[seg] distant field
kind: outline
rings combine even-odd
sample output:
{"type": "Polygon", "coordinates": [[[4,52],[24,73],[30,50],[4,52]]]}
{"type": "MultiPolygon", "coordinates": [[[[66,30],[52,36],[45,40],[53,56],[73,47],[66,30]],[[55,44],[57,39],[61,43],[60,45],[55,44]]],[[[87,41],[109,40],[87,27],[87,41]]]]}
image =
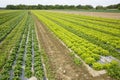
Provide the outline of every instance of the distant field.
{"type": "Polygon", "coordinates": [[[61,11],[69,11],[73,12],[71,11],[75,12],[74,11],[87,12],[103,12],[116,13],[120,13],[120,10],[116,9],[111,10],[113,9],[102,10],[90,9],[87,10],[83,9],[70,10],[68,9],[64,9],[62,10],[58,10],[61,11]]]}
{"type": "Polygon", "coordinates": [[[104,11],[105,10],[101,11],[97,11],[87,10],[51,10],[54,11],[61,12],[73,14],[78,14],[92,16],[101,17],[105,18],[109,18],[120,19],[120,10],[104,11]]]}

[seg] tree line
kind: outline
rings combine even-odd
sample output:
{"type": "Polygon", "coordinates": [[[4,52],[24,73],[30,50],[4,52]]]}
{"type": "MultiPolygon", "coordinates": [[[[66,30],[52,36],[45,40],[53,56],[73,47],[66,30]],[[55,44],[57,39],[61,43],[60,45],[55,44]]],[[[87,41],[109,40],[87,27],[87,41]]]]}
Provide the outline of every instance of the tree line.
{"type": "Polygon", "coordinates": [[[7,4],[6,9],[47,9],[45,10],[52,9],[119,9],[120,11],[120,3],[118,4],[106,6],[104,7],[105,6],[100,6],[100,5],[95,7],[95,8],[91,5],[76,5],[78,6],[72,5],[40,5],[42,4],[34,5],[22,5],[24,4],[16,5],[8,5],[7,4]]]}

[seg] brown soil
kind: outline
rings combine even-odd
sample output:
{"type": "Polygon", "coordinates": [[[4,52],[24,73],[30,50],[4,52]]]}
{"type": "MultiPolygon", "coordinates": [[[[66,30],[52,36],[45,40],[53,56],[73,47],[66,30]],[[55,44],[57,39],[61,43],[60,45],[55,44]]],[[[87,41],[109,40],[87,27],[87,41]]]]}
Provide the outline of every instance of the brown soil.
{"type": "MultiPolygon", "coordinates": [[[[69,14],[81,14],[81,15],[87,15],[87,16],[103,17],[103,18],[113,18],[113,19],[120,19],[120,13],[108,13],[108,12],[80,12],[80,11],[57,11],[57,12],[69,13],[69,14]]],[[[55,11],[56,12],[56,11],[55,11]]]]}
{"type": "MultiPolygon", "coordinates": [[[[55,76],[55,80],[112,80],[111,78],[105,75],[104,76],[96,77],[93,78],[88,72],[87,70],[86,72],[86,68],[83,65],[79,66],[75,65],[73,61],[71,56],[69,55],[70,51],[54,36],[48,29],[48,28],[44,26],[46,25],[43,25],[35,16],[34,19],[36,23],[36,27],[38,35],[39,41],[40,41],[42,46],[47,54],[50,60],[50,66],[53,71],[55,76]]],[[[51,80],[53,80],[52,78],[51,80]]]]}

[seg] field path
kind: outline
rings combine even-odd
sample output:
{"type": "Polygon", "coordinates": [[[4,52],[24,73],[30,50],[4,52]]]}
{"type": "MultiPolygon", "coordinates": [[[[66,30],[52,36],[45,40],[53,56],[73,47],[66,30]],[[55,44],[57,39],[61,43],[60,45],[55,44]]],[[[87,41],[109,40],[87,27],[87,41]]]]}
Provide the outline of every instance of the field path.
{"type": "Polygon", "coordinates": [[[91,77],[91,76],[86,70],[84,67],[85,66],[81,66],[79,67],[74,64],[72,59],[70,55],[68,54],[70,53],[68,49],[52,34],[47,28],[48,27],[45,27],[35,16],[34,19],[36,23],[37,30],[39,41],[40,39],[41,44],[48,56],[50,60],[50,64],[53,71],[55,75],[55,80],[112,80],[108,77],[105,79],[106,76],[102,76],[98,78],[99,77],[95,78],[91,77]]]}

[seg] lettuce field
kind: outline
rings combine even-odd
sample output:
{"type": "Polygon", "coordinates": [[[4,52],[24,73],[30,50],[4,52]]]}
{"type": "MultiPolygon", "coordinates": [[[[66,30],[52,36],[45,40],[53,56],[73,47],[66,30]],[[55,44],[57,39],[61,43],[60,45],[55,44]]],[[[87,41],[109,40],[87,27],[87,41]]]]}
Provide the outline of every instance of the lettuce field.
{"type": "Polygon", "coordinates": [[[120,19],[114,19],[97,17],[81,15],[79,14],[71,14],[65,13],[55,12],[48,10],[1,10],[0,13],[0,80],[26,80],[34,76],[37,80],[120,80],[120,19]],[[97,73],[104,70],[106,72],[103,74],[99,74],[99,76],[96,76],[92,75],[92,71],[88,70],[88,68],[84,66],[86,65],[97,73]]]}

